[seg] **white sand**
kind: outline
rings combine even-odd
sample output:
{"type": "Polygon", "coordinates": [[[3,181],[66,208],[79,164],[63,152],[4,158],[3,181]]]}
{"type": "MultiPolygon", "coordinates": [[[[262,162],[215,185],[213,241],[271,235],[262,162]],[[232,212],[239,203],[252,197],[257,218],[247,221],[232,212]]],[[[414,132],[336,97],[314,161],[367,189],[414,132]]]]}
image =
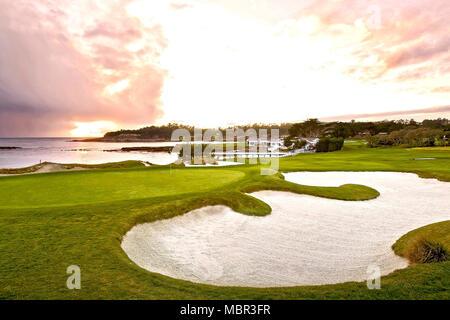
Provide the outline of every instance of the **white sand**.
{"type": "Polygon", "coordinates": [[[245,216],[223,206],[206,207],[171,219],[136,226],[127,233],[122,242],[122,248],[135,263],[145,269],[172,277],[202,283],[221,285],[261,287],[328,284],[350,281],[364,281],[367,277],[367,268],[371,265],[379,265],[383,276],[408,265],[406,260],[395,255],[390,247],[399,237],[416,228],[450,218],[450,184],[431,179],[420,179],[416,174],[381,172],[327,172],[317,173],[306,172],[285,174],[287,180],[303,184],[336,186],[347,183],[357,183],[373,187],[382,194],[377,199],[366,201],[340,201],[283,192],[264,191],[251,194],[267,203],[274,209],[271,215],[264,217],[245,216]]]}

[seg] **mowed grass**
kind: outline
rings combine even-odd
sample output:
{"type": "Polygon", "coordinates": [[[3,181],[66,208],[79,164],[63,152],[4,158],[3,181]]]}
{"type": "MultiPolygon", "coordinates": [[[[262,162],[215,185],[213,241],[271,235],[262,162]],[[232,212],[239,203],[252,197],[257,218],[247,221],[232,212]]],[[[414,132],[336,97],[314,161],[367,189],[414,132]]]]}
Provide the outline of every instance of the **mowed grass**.
{"type": "Polygon", "coordinates": [[[243,177],[245,173],[237,171],[211,170],[178,169],[157,168],[153,170],[140,169],[126,170],[117,170],[87,171],[66,173],[60,172],[46,174],[18,176],[3,178],[0,184],[0,207],[32,207],[79,204],[165,196],[169,195],[186,193],[194,191],[199,192],[226,184],[243,177]],[[191,188],[192,180],[196,181],[195,189],[191,188]],[[210,179],[213,173],[215,179],[210,179]]]}
{"type": "Polygon", "coordinates": [[[318,153],[306,154],[295,157],[282,159],[280,163],[280,167],[282,171],[300,171],[304,170],[311,171],[379,171],[408,172],[417,173],[420,177],[427,178],[436,178],[442,181],[450,182],[450,150],[444,151],[440,147],[420,149],[419,150],[400,148],[366,148],[362,141],[351,143],[345,143],[342,151],[327,153],[318,153]],[[422,160],[424,158],[434,158],[436,159],[422,160]]]}
{"type": "MultiPolygon", "coordinates": [[[[282,190],[350,201],[367,200],[379,196],[377,191],[366,186],[349,185],[333,188],[303,186],[285,182],[281,175],[260,176],[260,165],[243,165],[224,168],[183,168],[166,166],[137,169],[102,170],[30,175],[17,177],[0,177],[0,299],[438,299],[449,299],[450,277],[450,262],[411,266],[382,278],[380,290],[368,290],[365,283],[353,282],[333,285],[279,288],[256,288],[222,287],[198,284],[171,278],[143,270],[130,261],[120,247],[121,238],[135,224],[169,218],[206,205],[224,204],[239,212],[250,215],[267,215],[271,212],[270,206],[244,193],[265,189],[282,190]],[[66,268],[71,265],[81,266],[82,290],[68,290],[66,268]]],[[[450,152],[397,149],[366,149],[361,142],[345,144],[345,150],[327,154],[306,154],[280,160],[280,171],[374,170],[416,172],[424,177],[436,177],[443,181],[450,181],[450,152]],[[421,157],[436,157],[436,160],[413,160],[421,157]]]]}

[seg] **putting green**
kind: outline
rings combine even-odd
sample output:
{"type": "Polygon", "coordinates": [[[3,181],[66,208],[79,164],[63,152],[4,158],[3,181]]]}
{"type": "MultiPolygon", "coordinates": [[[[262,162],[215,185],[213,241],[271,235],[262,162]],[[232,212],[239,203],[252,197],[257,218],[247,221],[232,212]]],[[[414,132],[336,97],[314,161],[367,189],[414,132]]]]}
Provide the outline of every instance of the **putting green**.
{"type": "Polygon", "coordinates": [[[234,181],[244,176],[244,172],[226,170],[173,169],[169,170],[156,168],[154,169],[141,169],[121,171],[88,171],[69,173],[54,173],[0,178],[0,207],[34,207],[83,204],[121,200],[157,197],[194,192],[200,192],[215,188],[234,181]],[[213,173],[215,179],[210,179],[213,173]]]}

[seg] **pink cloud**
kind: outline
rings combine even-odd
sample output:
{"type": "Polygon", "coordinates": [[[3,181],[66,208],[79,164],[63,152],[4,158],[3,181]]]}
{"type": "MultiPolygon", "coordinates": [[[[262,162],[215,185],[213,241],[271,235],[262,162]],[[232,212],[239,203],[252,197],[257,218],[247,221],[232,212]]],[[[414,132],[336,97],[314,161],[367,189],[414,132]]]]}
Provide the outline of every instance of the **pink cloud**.
{"type": "Polygon", "coordinates": [[[189,3],[171,3],[170,6],[172,9],[179,10],[192,8],[195,7],[191,4],[189,3]]]}
{"type": "Polygon", "coordinates": [[[347,67],[346,73],[358,77],[364,81],[384,81],[392,77],[392,73],[407,73],[403,76],[396,74],[394,78],[408,78],[407,74],[411,74],[413,68],[420,68],[423,77],[436,76],[436,72],[443,75],[449,64],[442,65],[443,60],[437,60],[446,57],[450,57],[450,41],[448,35],[448,18],[450,14],[450,3],[446,0],[436,0],[431,2],[424,0],[414,0],[402,2],[397,2],[381,0],[361,1],[357,0],[339,1],[332,1],[318,0],[310,3],[310,5],[296,13],[294,17],[298,19],[310,15],[318,15],[325,26],[315,32],[314,36],[328,38],[339,44],[341,38],[348,30],[354,28],[357,20],[363,21],[369,33],[365,39],[354,38],[354,42],[345,43],[347,49],[353,51],[348,53],[354,60],[354,64],[347,67]],[[363,61],[369,56],[377,56],[379,63],[368,67],[363,61]],[[404,70],[396,70],[400,67],[408,67],[404,70]],[[347,30],[341,26],[348,26],[347,30]],[[428,64],[426,66],[420,65],[424,63],[428,64]],[[374,22],[380,23],[374,26],[374,22]]]}
{"type": "Polygon", "coordinates": [[[70,1],[59,1],[41,0],[32,2],[19,0],[15,1],[0,0],[2,9],[0,13],[0,85],[0,136],[12,136],[52,134],[57,135],[66,134],[73,126],[72,121],[86,121],[105,120],[117,122],[125,126],[141,123],[151,123],[162,115],[160,97],[166,74],[155,62],[167,43],[160,26],[147,27],[134,17],[129,16],[125,9],[126,1],[102,2],[109,5],[101,9],[90,2],[80,2],[78,8],[80,12],[74,11],[70,1]],[[123,79],[129,79],[129,88],[115,95],[104,94],[105,87],[123,79]],[[136,52],[129,51],[126,47],[135,41],[142,41],[142,49],[136,52]],[[81,23],[75,31],[71,29],[73,20],[86,19],[86,24],[81,23]],[[90,16],[81,11],[83,5],[88,6],[90,16]],[[113,74],[104,73],[103,69],[113,69],[113,74]],[[90,23],[88,17],[94,17],[90,23]]]}
{"type": "Polygon", "coordinates": [[[406,119],[412,117],[416,119],[427,117],[433,117],[433,114],[439,114],[450,113],[450,105],[446,106],[440,106],[425,108],[410,110],[400,111],[384,112],[376,113],[354,114],[343,115],[339,116],[326,117],[319,119],[322,121],[344,121],[362,119],[382,120],[388,118],[402,118],[406,119]]]}
{"type": "MultiPolygon", "coordinates": [[[[127,8],[134,0],[34,0],[0,0],[0,135],[41,135],[43,131],[58,135],[67,133],[75,121],[113,121],[124,127],[151,123],[162,116],[161,94],[168,72],[160,66],[159,61],[168,44],[163,27],[149,18],[145,23],[128,13],[127,8]],[[105,94],[105,89],[118,83],[128,84],[111,94],[105,94]]],[[[447,92],[450,67],[450,43],[448,35],[448,21],[450,6],[448,0],[410,0],[401,2],[388,0],[349,0],[343,1],[311,0],[299,2],[294,8],[303,8],[292,15],[293,1],[274,1],[267,7],[278,14],[255,10],[241,1],[220,1],[196,2],[195,7],[186,1],[167,3],[161,15],[162,23],[181,23],[172,17],[191,13],[197,17],[216,4],[218,14],[228,6],[241,18],[252,16],[246,22],[250,25],[260,18],[269,24],[285,13],[284,19],[296,20],[313,16],[318,18],[319,27],[306,36],[310,41],[322,44],[332,43],[330,51],[327,46],[319,55],[318,62],[300,61],[313,70],[325,70],[329,69],[364,84],[391,83],[413,89],[413,93],[442,95],[447,92]],[[259,14],[268,15],[254,19],[259,14]]],[[[221,39],[229,34],[225,23],[215,28],[221,32],[211,33],[211,39],[216,38],[225,44],[235,39],[221,39]]],[[[283,53],[276,57],[276,45],[270,48],[274,50],[273,62],[268,59],[265,63],[276,66],[277,60],[283,59],[283,53]]],[[[208,46],[202,44],[191,52],[191,57],[201,50],[207,52],[208,46]]],[[[243,61],[236,69],[236,74],[249,65],[243,61]]],[[[178,63],[188,57],[180,52],[178,63]]],[[[229,46],[230,51],[237,49],[229,46]]]]}
{"type": "Polygon", "coordinates": [[[139,23],[137,22],[135,27],[129,27],[125,25],[117,25],[113,23],[105,22],[100,22],[92,28],[85,31],[83,35],[85,37],[103,37],[119,39],[126,41],[139,40],[142,36],[142,32],[138,29],[139,23]]]}

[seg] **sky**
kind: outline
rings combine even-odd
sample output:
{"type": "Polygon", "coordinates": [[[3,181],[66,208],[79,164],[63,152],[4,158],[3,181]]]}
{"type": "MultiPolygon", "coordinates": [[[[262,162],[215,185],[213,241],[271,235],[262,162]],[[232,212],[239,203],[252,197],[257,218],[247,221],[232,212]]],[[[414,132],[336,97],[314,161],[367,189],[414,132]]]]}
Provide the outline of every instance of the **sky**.
{"type": "Polygon", "coordinates": [[[41,136],[99,136],[111,130],[175,122],[206,127],[259,122],[271,123],[300,121],[310,118],[318,118],[325,121],[370,120],[450,117],[450,2],[446,0],[326,0],[13,0],[0,0],[0,137],[41,136]]]}

